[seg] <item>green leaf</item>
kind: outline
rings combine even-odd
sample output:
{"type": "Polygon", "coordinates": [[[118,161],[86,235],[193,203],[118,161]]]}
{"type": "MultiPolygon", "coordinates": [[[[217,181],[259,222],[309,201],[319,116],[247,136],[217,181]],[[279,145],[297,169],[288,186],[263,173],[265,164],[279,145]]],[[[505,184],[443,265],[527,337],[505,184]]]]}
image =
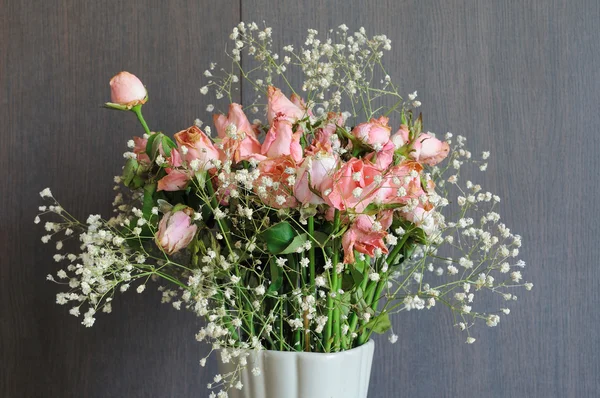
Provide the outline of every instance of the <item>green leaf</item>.
{"type": "Polygon", "coordinates": [[[129,186],[129,185],[136,174],[139,166],[137,160],[133,159],[128,159],[123,170],[122,178],[125,186],[129,186]]]}
{"type": "Polygon", "coordinates": [[[150,135],[147,141],[146,150],[146,154],[151,158],[149,159],[153,160],[155,152],[153,150],[153,146],[154,142],[159,135],[161,135],[160,133],[156,133],[151,135],[150,135]]]}
{"type": "Polygon", "coordinates": [[[131,181],[131,183],[129,186],[129,188],[133,189],[133,190],[141,188],[144,184],[144,179],[138,175],[135,175],[131,181]]]}
{"type": "Polygon", "coordinates": [[[116,110],[127,111],[130,109],[125,105],[123,105],[115,103],[108,102],[104,104],[104,107],[109,109],[116,110]]]}
{"type": "Polygon", "coordinates": [[[391,324],[388,313],[382,313],[364,325],[364,329],[369,329],[378,334],[382,334],[391,328],[391,324]]]}
{"type": "Polygon", "coordinates": [[[305,244],[308,239],[308,235],[305,233],[303,234],[295,236],[292,241],[280,254],[289,254],[296,253],[297,249],[301,247],[305,244]]]}
{"type": "Polygon", "coordinates": [[[147,184],[144,188],[144,193],[142,210],[144,218],[149,221],[152,215],[151,212],[155,202],[154,201],[153,195],[156,190],[156,183],[147,184]]]}
{"type": "Polygon", "coordinates": [[[321,247],[327,240],[328,240],[330,235],[327,234],[319,231],[314,231],[313,235],[313,239],[317,241],[321,247]]]}
{"type": "Polygon", "coordinates": [[[282,286],[283,282],[283,269],[279,267],[276,263],[274,258],[271,258],[269,263],[270,275],[271,283],[268,288],[267,291],[271,293],[277,291],[282,286]]]}
{"type": "Polygon", "coordinates": [[[171,156],[171,148],[172,148],[169,144],[170,139],[166,136],[163,135],[162,140],[161,139],[162,147],[164,152],[167,157],[171,156]]]}
{"type": "Polygon", "coordinates": [[[287,248],[292,242],[297,233],[290,224],[286,222],[281,222],[262,232],[259,236],[266,244],[268,251],[273,254],[279,254],[287,248]]]}
{"type": "Polygon", "coordinates": [[[353,267],[350,270],[355,285],[360,285],[363,280],[364,280],[365,276],[362,272],[357,269],[353,267]]]}

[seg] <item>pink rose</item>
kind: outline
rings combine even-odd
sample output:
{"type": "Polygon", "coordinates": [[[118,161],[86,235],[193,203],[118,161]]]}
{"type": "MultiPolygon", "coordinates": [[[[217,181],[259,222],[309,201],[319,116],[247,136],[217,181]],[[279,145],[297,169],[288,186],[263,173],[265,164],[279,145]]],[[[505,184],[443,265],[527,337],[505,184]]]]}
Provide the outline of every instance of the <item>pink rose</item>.
{"type": "Polygon", "coordinates": [[[391,129],[388,125],[389,118],[382,116],[377,119],[372,119],[367,123],[362,123],[358,125],[352,130],[352,134],[361,141],[372,146],[376,149],[380,149],[389,141],[391,129]]]}
{"type": "Polygon", "coordinates": [[[167,175],[162,178],[158,181],[157,188],[158,191],[175,191],[184,190],[191,179],[190,175],[186,171],[174,169],[166,169],[167,175]]]}
{"type": "Polygon", "coordinates": [[[336,168],[338,160],[332,153],[322,152],[314,156],[309,156],[304,159],[300,167],[297,171],[296,178],[296,183],[294,189],[294,195],[302,204],[320,204],[325,203],[319,194],[323,192],[321,188],[325,180],[330,179],[336,168]],[[312,191],[318,192],[318,194],[312,191]]]}
{"type": "Polygon", "coordinates": [[[376,249],[380,249],[382,253],[387,254],[388,250],[383,239],[388,233],[382,229],[374,230],[374,217],[365,215],[359,215],[350,228],[346,232],[342,238],[342,244],[344,252],[344,263],[354,263],[355,259],[354,254],[354,250],[373,257],[376,249]]]}
{"type": "Polygon", "coordinates": [[[180,152],[185,160],[189,164],[194,160],[199,160],[199,170],[207,170],[213,168],[212,160],[219,159],[219,153],[210,140],[197,126],[193,126],[185,130],[183,130],[175,134],[174,137],[179,147],[180,152]]]}
{"type": "Polygon", "coordinates": [[[180,167],[182,164],[182,160],[181,155],[178,149],[175,148],[171,148],[170,154],[171,155],[166,158],[167,163],[172,167],[180,167]]]}
{"type": "Polygon", "coordinates": [[[267,134],[261,148],[261,153],[269,158],[274,158],[286,155],[291,156],[298,163],[302,158],[302,148],[300,144],[300,140],[301,132],[292,132],[292,123],[284,118],[276,117],[267,134]]]}
{"type": "Polygon", "coordinates": [[[111,94],[111,102],[113,103],[130,107],[140,104],[144,104],[147,99],[147,92],[142,82],[134,75],[126,71],[122,71],[116,75],[110,80],[111,94]]]}
{"type": "Polygon", "coordinates": [[[159,224],[157,233],[155,238],[155,242],[166,254],[171,255],[188,246],[196,234],[197,226],[192,221],[191,216],[194,211],[190,207],[173,213],[169,212],[164,215],[159,224]]]}
{"type": "Polygon", "coordinates": [[[411,153],[415,160],[432,166],[440,162],[445,159],[449,152],[449,143],[443,142],[427,133],[422,133],[417,138],[411,147],[415,150],[411,153]]]}
{"type": "Polygon", "coordinates": [[[229,107],[229,112],[227,116],[223,115],[214,115],[213,119],[218,135],[222,139],[221,143],[223,152],[220,158],[224,161],[228,158],[237,163],[243,160],[247,160],[260,153],[261,145],[257,139],[253,128],[239,104],[233,103],[229,107]],[[228,135],[228,127],[230,130],[228,135]],[[229,127],[231,125],[236,127],[229,127]]]}
{"type": "Polygon", "coordinates": [[[396,149],[398,149],[402,147],[408,143],[409,141],[409,131],[408,126],[404,125],[401,125],[399,129],[391,138],[391,140],[394,144],[396,149]]]}
{"type": "Polygon", "coordinates": [[[260,173],[259,177],[254,183],[254,190],[262,201],[265,204],[274,208],[289,208],[297,206],[297,202],[293,194],[293,186],[295,178],[296,168],[296,162],[289,156],[281,156],[277,158],[271,158],[261,161],[258,165],[258,169],[260,173]]]}
{"type": "Polygon", "coordinates": [[[305,155],[313,155],[322,152],[333,153],[331,137],[335,134],[337,127],[343,125],[344,120],[341,114],[337,113],[329,113],[328,117],[323,126],[316,129],[314,133],[314,138],[312,143],[305,150],[305,155]]]}
{"type": "Polygon", "coordinates": [[[409,199],[417,199],[426,192],[421,187],[420,173],[423,169],[419,163],[412,161],[406,161],[392,168],[384,175],[384,179],[377,193],[376,202],[384,204],[403,204],[407,203],[409,199]],[[416,174],[414,177],[410,174],[416,174]]]}
{"type": "Polygon", "coordinates": [[[312,110],[308,108],[308,107],[306,103],[302,97],[295,93],[293,93],[290,98],[291,102],[299,108],[304,111],[306,115],[313,116],[312,110]]]}
{"type": "Polygon", "coordinates": [[[395,151],[395,147],[393,141],[388,141],[380,150],[369,154],[365,156],[365,159],[371,160],[379,170],[384,171],[392,163],[395,151]]]}
{"type": "Polygon", "coordinates": [[[267,115],[269,124],[272,125],[275,118],[277,116],[284,118],[291,123],[294,123],[307,115],[307,110],[300,107],[289,100],[281,91],[281,90],[273,86],[268,86],[268,106],[267,115]]]}
{"type": "Polygon", "coordinates": [[[353,158],[342,166],[332,177],[328,179],[322,184],[323,194],[323,198],[329,205],[334,207],[339,210],[354,209],[355,212],[360,213],[374,200],[380,184],[377,180],[382,177],[380,171],[373,165],[360,159],[353,158]]]}
{"type": "Polygon", "coordinates": [[[150,158],[146,153],[147,139],[142,137],[133,137],[134,145],[133,151],[137,156],[137,161],[140,163],[150,164],[151,162],[150,158]]]}

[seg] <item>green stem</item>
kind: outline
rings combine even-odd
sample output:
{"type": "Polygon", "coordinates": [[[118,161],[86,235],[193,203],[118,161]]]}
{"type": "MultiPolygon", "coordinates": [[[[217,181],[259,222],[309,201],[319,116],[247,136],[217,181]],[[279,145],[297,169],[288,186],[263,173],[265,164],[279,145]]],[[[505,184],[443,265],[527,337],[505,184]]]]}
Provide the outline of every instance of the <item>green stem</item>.
{"type": "MultiPolygon", "coordinates": [[[[331,352],[332,336],[335,340],[335,337],[332,333],[334,328],[334,324],[336,320],[336,314],[339,318],[339,309],[337,306],[335,311],[334,308],[332,293],[337,292],[338,279],[337,270],[338,255],[339,255],[337,248],[337,238],[332,239],[332,269],[327,271],[330,276],[330,291],[327,300],[328,315],[324,338],[325,342],[325,352],[331,352]]],[[[335,236],[339,228],[340,220],[340,215],[339,210],[335,210],[332,236],[335,236]]]]}
{"type": "MultiPolygon", "coordinates": [[[[311,292],[315,292],[315,255],[314,242],[315,241],[311,242],[311,247],[309,251],[310,283],[311,288],[311,292]]],[[[308,217],[308,232],[310,236],[310,239],[313,239],[314,231],[314,217],[308,217]]]]}
{"type": "Polygon", "coordinates": [[[142,105],[140,104],[133,107],[132,107],[131,111],[135,113],[139,121],[147,134],[150,134],[150,130],[143,117],[141,109],[142,105]]]}
{"type": "Polygon", "coordinates": [[[383,115],[387,117],[390,114],[403,102],[403,99],[401,98],[383,115]]]}

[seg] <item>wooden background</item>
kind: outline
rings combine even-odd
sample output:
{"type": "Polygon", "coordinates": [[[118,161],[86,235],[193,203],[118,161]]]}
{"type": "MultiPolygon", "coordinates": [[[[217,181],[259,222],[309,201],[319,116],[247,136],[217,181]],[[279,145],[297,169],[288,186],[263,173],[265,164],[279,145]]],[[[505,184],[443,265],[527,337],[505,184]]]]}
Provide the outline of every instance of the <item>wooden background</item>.
{"type": "Polygon", "coordinates": [[[405,92],[419,91],[429,130],[467,135],[474,152],[493,150],[485,185],[505,198],[499,210],[509,225],[523,236],[527,279],[536,283],[532,293],[522,293],[510,316],[495,329],[479,328],[477,345],[464,345],[464,336],[451,329],[451,316],[440,310],[408,313],[394,320],[399,342],[392,346],[379,339],[369,397],[597,397],[600,388],[599,233],[600,210],[598,201],[600,72],[600,2],[593,0],[549,1],[454,0],[318,1],[264,0],[100,1],[0,0],[0,179],[0,396],[8,398],[35,397],[203,397],[214,370],[198,366],[198,359],[207,349],[193,340],[200,320],[159,303],[159,294],[149,290],[141,296],[132,291],[114,303],[113,315],[100,316],[94,328],[87,329],[54,302],[57,287],[44,279],[54,268],[51,248],[40,245],[41,228],[32,224],[39,201],[38,192],[47,185],[75,216],[110,211],[112,175],[119,174],[126,140],[140,131],[133,116],[101,110],[100,105],[109,98],[108,79],[119,70],[129,70],[142,78],[152,97],[144,111],[151,126],[172,133],[190,125],[197,116],[209,120],[204,110],[209,100],[199,94],[203,71],[211,60],[224,61],[223,50],[230,28],[241,20],[265,21],[274,28],[275,43],[300,43],[307,27],[323,31],[342,23],[391,37],[395,51],[386,54],[388,67],[405,92]]]}

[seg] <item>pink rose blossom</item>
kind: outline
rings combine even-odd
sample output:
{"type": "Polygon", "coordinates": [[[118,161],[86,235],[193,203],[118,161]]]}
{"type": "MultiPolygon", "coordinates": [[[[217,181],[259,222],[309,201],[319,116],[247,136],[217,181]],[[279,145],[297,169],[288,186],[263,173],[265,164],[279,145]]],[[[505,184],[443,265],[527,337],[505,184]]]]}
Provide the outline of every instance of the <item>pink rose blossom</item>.
{"type": "Polygon", "coordinates": [[[150,158],[146,153],[147,139],[142,137],[133,137],[134,145],[133,151],[137,156],[137,161],[140,163],[150,164],[151,162],[150,158]]]}
{"type": "Polygon", "coordinates": [[[254,183],[254,190],[262,201],[266,205],[276,208],[289,208],[297,206],[297,202],[293,194],[293,180],[295,176],[296,164],[294,160],[289,156],[281,156],[277,158],[270,158],[262,161],[257,165],[260,172],[259,178],[254,183]]]}
{"type": "Polygon", "coordinates": [[[346,232],[342,238],[342,244],[344,252],[344,263],[354,263],[355,259],[354,254],[354,250],[373,257],[376,249],[380,249],[382,253],[387,254],[388,250],[383,240],[387,233],[384,229],[374,230],[374,217],[365,215],[359,215],[350,228],[346,232]]]}
{"type": "Polygon", "coordinates": [[[213,168],[212,160],[219,158],[219,153],[210,140],[197,126],[193,126],[185,130],[183,130],[175,134],[174,137],[182,154],[186,151],[181,148],[186,147],[187,153],[183,157],[189,165],[194,160],[199,160],[199,170],[207,170],[213,168]]]}
{"type": "Polygon", "coordinates": [[[371,160],[379,170],[384,171],[392,163],[394,155],[395,149],[394,143],[392,141],[388,141],[380,150],[369,154],[365,156],[365,159],[371,160]]]}
{"type": "Polygon", "coordinates": [[[268,106],[267,115],[269,124],[272,125],[274,119],[278,116],[287,120],[291,123],[294,123],[307,115],[307,110],[300,107],[288,99],[281,91],[281,90],[273,86],[268,86],[268,106]]]}
{"type": "Polygon", "coordinates": [[[322,152],[333,153],[331,137],[335,134],[337,127],[343,125],[344,121],[342,115],[338,113],[329,113],[328,117],[323,126],[316,129],[314,133],[314,137],[313,141],[305,150],[305,155],[313,155],[322,152]]]}
{"type": "Polygon", "coordinates": [[[171,148],[170,154],[171,155],[166,158],[167,163],[172,167],[180,167],[182,164],[182,160],[181,155],[178,149],[176,148],[171,148]]]}
{"type": "Polygon", "coordinates": [[[164,215],[159,224],[155,240],[158,247],[165,251],[166,254],[171,255],[188,246],[196,234],[197,226],[192,221],[190,216],[194,212],[189,208],[173,213],[169,212],[164,215]]]}
{"type": "Polygon", "coordinates": [[[409,143],[409,131],[408,126],[404,125],[401,125],[398,131],[393,135],[392,134],[391,140],[394,144],[396,149],[398,149],[409,143]]]}
{"type": "Polygon", "coordinates": [[[284,118],[276,117],[267,134],[261,148],[261,153],[269,158],[274,158],[286,155],[290,156],[297,162],[301,161],[302,157],[302,148],[300,144],[300,140],[301,132],[292,132],[292,123],[284,118]]]}
{"type": "Polygon", "coordinates": [[[389,118],[382,116],[377,119],[372,119],[367,123],[362,123],[358,125],[352,130],[352,134],[357,138],[363,142],[376,148],[381,148],[389,141],[391,129],[388,125],[389,118]]]}
{"type": "Polygon", "coordinates": [[[424,133],[419,135],[411,147],[415,150],[411,153],[415,160],[432,166],[440,162],[445,159],[449,152],[449,143],[443,142],[427,133],[424,133]]]}
{"type": "Polygon", "coordinates": [[[423,169],[419,163],[412,161],[406,161],[392,168],[384,175],[384,179],[377,193],[376,203],[385,204],[403,204],[407,203],[409,199],[417,199],[426,192],[421,187],[420,173],[423,169]],[[417,177],[412,177],[411,174],[413,171],[417,173],[417,177]]]}
{"type": "Polygon", "coordinates": [[[229,112],[227,116],[223,115],[214,115],[213,119],[218,135],[222,140],[222,151],[220,159],[224,161],[228,158],[237,163],[243,160],[247,160],[260,153],[261,145],[257,139],[253,128],[239,104],[232,103],[229,108],[229,112]],[[226,132],[229,125],[235,125],[235,133],[232,137],[226,132]]]}
{"type": "Polygon", "coordinates": [[[304,204],[320,204],[325,203],[319,194],[323,192],[321,188],[325,180],[330,179],[335,170],[338,160],[332,153],[322,152],[316,155],[306,157],[297,171],[296,182],[294,189],[294,194],[298,201],[304,204]],[[318,194],[312,191],[318,192],[318,194]]]}
{"type": "Polygon", "coordinates": [[[375,180],[381,176],[381,172],[373,165],[360,159],[353,158],[342,166],[331,178],[324,181],[321,188],[323,189],[323,198],[329,205],[334,207],[339,210],[354,209],[355,212],[360,213],[375,199],[380,184],[375,180]]]}
{"type": "Polygon", "coordinates": [[[144,104],[146,102],[147,92],[142,82],[134,75],[126,71],[122,71],[116,75],[110,80],[111,94],[111,102],[113,103],[130,107],[140,104],[144,104]]]}
{"type": "Polygon", "coordinates": [[[184,190],[191,179],[189,174],[186,171],[174,169],[166,169],[167,175],[162,178],[158,181],[157,188],[158,191],[175,191],[184,190]]]}

